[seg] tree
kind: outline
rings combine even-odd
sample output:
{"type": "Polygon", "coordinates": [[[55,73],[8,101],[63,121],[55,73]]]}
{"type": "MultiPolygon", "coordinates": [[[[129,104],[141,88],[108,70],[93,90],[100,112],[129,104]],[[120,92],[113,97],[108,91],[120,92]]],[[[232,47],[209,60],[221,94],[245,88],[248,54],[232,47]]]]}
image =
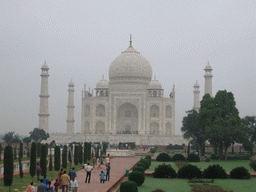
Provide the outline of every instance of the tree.
{"type": "Polygon", "coordinates": [[[88,147],[87,152],[88,150],[88,157],[87,155],[88,160],[91,160],[91,142],[89,142],[87,146],[88,147]]]}
{"type": "Polygon", "coordinates": [[[84,162],[86,165],[88,157],[87,154],[88,156],[87,151],[87,147],[88,143],[86,142],[84,142],[84,162]]]}
{"type": "Polygon", "coordinates": [[[2,159],[2,144],[0,142],[0,162],[2,159]]]}
{"type": "Polygon", "coordinates": [[[27,157],[31,157],[30,156],[29,150],[30,150],[28,146],[27,153],[27,157]]]}
{"type": "Polygon", "coordinates": [[[19,156],[22,160],[23,156],[23,144],[24,143],[20,142],[19,155],[19,156]]]}
{"type": "Polygon", "coordinates": [[[68,154],[68,160],[71,165],[72,162],[71,151],[71,147],[69,147],[68,154]]]}
{"type": "Polygon", "coordinates": [[[36,172],[36,144],[34,141],[31,146],[31,150],[30,161],[30,174],[32,178],[32,182],[33,180],[33,178],[36,172]]]}
{"type": "Polygon", "coordinates": [[[55,147],[56,143],[55,145],[55,140],[52,140],[49,145],[50,149],[51,148],[55,147]]]}
{"type": "Polygon", "coordinates": [[[225,160],[227,160],[227,150],[230,145],[235,142],[239,142],[242,131],[241,122],[237,108],[234,106],[236,105],[233,94],[225,90],[223,91],[218,91],[215,98],[211,98],[209,94],[206,94],[201,102],[201,106],[199,114],[199,125],[204,127],[205,129],[206,136],[212,145],[219,148],[220,159],[224,158],[223,157],[223,147],[225,152],[225,160]]]}
{"type": "Polygon", "coordinates": [[[79,146],[79,163],[82,164],[83,160],[83,149],[81,143],[79,146]]]}
{"type": "Polygon", "coordinates": [[[46,157],[47,157],[46,152],[46,146],[42,144],[41,149],[40,164],[41,170],[42,168],[43,175],[46,175],[47,168],[47,164],[46,157]]]}
{"type": "MultiPolygon", "coordinates": [[[[11,186],[13,181],[13,150],[11,146],[9,145],[5,147],[4,154],[4,185],[7,186],[11,186]]],[[[10,188],[9,189],[10,191],[10,188]]]]}
{"type": "Polygon", "coordinates": [[[31,143],[31,138],[29,137],[25,137],[23,140],[24,144],[25,142],[28,148],[30,141],[31,143]]]}
{"type": "Polygon", "coordinates": [[[67,147],[65,144],[62,152],[62,166],[64,169],[67,168],[67,147]]]}
{"type": "Polygon", "coordinates": [[[58,171],[60,168],[60,147],[59,146],[55,146],[54,151],[54,165],[55,171],[58,171]]]}
{"type": "Polygon", "coordinates": [[[242,118],[242,123],[243,131],[242,133],[244,134],[242,138],[241,143],[243,143],[243,146],[245,150],[249,151],[252,156],[253,154],[253,148],[255,144],[256,140],[256,116],[244,116],[246,117],[242,118]]]}
{"type": "Polygon", "coordinates": [[[42,129],[38,128],[34,128],[33,131],[29,132],[30,136],[31,139],[36,142],[41,142],[43,140],[47,140],[49,137],[49,133],[47,133],[42,129]]]}
{"type": "Polygon", "coordinates": [[[41,143],[39,142],[37,142],[36,147],[37,147],[36,152],[37,150],[37,157],[40,157],[41,153],[41,143]]]}
{"type": "Polygon", "coordinates": [[[75,147],[74,158],[74,162],[76,166],[78,164],[79,156],[79,148],[77,144],[75,147]]]}
{"type": "Polygon", "coordinates": [[[11,132],[5,133],[2,139],[8,144],[11,144],[12,138],[13,140],[13,136],[15,132],[14,130],[13,132],[11,132]]]}
{"type": "Polygon", "coordinates": [[[23,177],[23,171],[22,162],[21,159],[22,161],[23,151],[23,144],[21,141],[20,143],[19,158],[19,173],[21,180],[23,177]]]}
{"type": "Polygon", "coordinates": [[[18,159],[17,158],[17,151],[16,147],[14,147],[14,151],[13,156],[14,154],[14,160],[18,159]]]}
{"type": "Polygon", "coordinates": [[[191,111],[186,111],[187,114],[188,115],[183,118],[181,131],[183,132],[183,137],[186,139],[193,139],[200,148],[202,156],[204,156],[205,150],[205,140],[206,142],[205,133],[205,129],[203,126],[199,126],[198,121],[198,115],[197,111],[193,110],[189,110],[191,111]]]}
{"type": "Polygon", "coordinates": [[[51,147],[50,150],[50,158],[49,167],[49,171],[52,171],[52,160],[51,147]]]}

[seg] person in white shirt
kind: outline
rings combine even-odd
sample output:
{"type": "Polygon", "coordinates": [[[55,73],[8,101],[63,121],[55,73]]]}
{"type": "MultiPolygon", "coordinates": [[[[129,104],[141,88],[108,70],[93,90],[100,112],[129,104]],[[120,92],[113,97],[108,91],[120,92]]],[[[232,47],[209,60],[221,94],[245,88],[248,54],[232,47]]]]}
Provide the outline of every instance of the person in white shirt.
{"type": "Polygon", "coordinates": [[[89,162],[88,164],[85,168],[86,173],[87,172],[86,176],[85,183],[87,183],[87,178],[88,180],[88,184],[89,182],[90,184],[91,172],[93,169],[93,168],[94,167],[90,166],[89,162]],[[90,178],[88,178],[88,177],[89,177],[90,178]]]}
{"type": "Polygon", "coordinates": [[[78,187],[78,183],[76,179],[75,180],[75,176],[73,176],[73,180],[70,180],[70,192],[77,192],[78,187]]]}

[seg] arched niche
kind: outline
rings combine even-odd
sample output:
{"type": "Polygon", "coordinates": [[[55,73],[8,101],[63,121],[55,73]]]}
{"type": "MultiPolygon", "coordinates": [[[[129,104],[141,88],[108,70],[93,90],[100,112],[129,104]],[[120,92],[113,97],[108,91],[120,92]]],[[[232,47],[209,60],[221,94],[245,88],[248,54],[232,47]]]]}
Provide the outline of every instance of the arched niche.
{"type": "Polygon", "coordinates": [[[105,134],[105,123],[101,121],[99,121],[96,123],[96,127],[94,128],[96,128],[96,132],[94,133],[99,134],[105,134]]]}
{"type": "Polygon", "coordinates": [[[151,123],[150,124],[150,134],[153,135],[159,135],[159,124],[157,122],[153,122],[151,123]]]}
{"type": "Polygon", "coordinates": [[[91,106],[87,105],[85,107],[85,117],[90,117],[90,107],[91,106]]]}
{"type": "Polygon", "coordinates": [[[136,106],[128,102],[121,105],[120,106],[117,111],[117,121],[116,128],[117,134],[138,134],[138,110],[136,106]]]}
{"type": "Polygon", "coordinates": [[[84,128],[84,134],[89,132],[90,130],[90,123],[87,121],[85,121],[84,128]]]}
{"type": "Polygon", "coordinates": [[[159,107],[156,105],[152,105],[150,108],[150,117],[159,117],[159,107]]]}
{"type": "Polygon", "coordinates": [[[99,104],[96,108],[96,117],[105,117],[105,106],[101,104],[99,104]]]}
{"type": "Polygon", "coordinates": [[[168,135],[172,134],[172,129],[171,131],[172,127],[172,126],[170,122],[167,122],[165,126],[166,130],[166,134],[170,134],[168,135]]]}
{"type": "Polygon", "coordinates": [[[168,118],[172,118],[172,109],[170,105],[167,105],[166,108],[165,117],[168,118]]]}

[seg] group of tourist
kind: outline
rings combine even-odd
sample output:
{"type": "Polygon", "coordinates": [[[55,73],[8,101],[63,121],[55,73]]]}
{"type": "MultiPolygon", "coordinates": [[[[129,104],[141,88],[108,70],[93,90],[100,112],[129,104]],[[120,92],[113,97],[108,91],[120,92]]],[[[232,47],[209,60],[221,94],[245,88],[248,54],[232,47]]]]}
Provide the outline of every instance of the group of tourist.
{"type": "MultiPolygon", "coordinates": [[[[49,180],[45,174],[41,180],[40,178],[40,174],[43,174],[42,170],[39,164],[37,164],[36,168],[37,180],[41,182],[40,183],[37,188],[37,192],[58,192],[58,189],[62,189],[62,192],[76,192],[78,188],[78,183],[76,179],[77,175],[74,169],[74,167],[67,175],[67,172],[62,169],[61,170],[58,174],[58,180],[57,178],[52,186],[52,184],[49,180]]],[[[103,170],[102,172],[101,170],[100,177],[100,183],[104,183],[105,181],[109,181],[110,177],[110,156],[109,154],[106,156],[104,155],[99,158],[94,157],[92,158],[93,166],[92,166],[88,163],[89,164],[84,164],[83,167],[86,173],[85,183],[90,183],[91,175],[92,170],[95,168],[96,161],[97,163],[97,169],[101,168],[102,170],[102,165],[104,165],[105,163],[106,169],[106,175],[103,170]]],[[[33,182],[29,184],[27,188],[27,192],[35,192],[35,187],[33,182]]]]}
{"type": "Polygon", "coordinates": [[[86,176],[85,183],[90,183],[91,173],[92,171],[95,167],[96,161],[97,163],[97,168],[101,168],[102,170],[102,165],[105,164],[106,168],[106,175],[103,170],[102,172],[101,170],[100,177],[100,183],[104,183],[105,181],[109,181],[110,175],[110,156],[109,154],[106,156],[104,155],[99,158],[93,157],[92,159],[93,163],[93,167],[88,163],[89,164],[84,164],[83,167],[86,173],[86,176]]]}

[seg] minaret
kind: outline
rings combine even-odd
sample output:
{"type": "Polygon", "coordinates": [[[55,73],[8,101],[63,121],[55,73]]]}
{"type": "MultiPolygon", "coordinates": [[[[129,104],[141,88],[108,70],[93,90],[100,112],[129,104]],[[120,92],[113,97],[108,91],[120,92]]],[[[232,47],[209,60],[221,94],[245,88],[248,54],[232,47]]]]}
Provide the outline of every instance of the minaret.
{"type": "Polygon", "coordinates": [[[205,70],[205,76],[204,74],[205,80],[204,95],[206,94],[210,94],[211,98],[212,96],[212,76],[213,78],[212,73],[211,71],[213,70],[209,64],[209,61],[208,63],[204,70],[205,70]]]}
{"type": "Polygon", "coordinates": [[[41,83],[41,92],[39,96],[40,98],[40,102],[39,117],[39,128],[44,130],[47,133],[49,133],[49,119],[50,113],[49,115],[48,100],[49,97],[48,92],[48,79],[49,75],[48,72],[49,68],[48,66],[45,60],[45,62],[42,66],[41,83]]]}
{"type": "Polygon", "coordinates": [[[67,125],[67,133],[70,134],[74,134],[74,121],[75,123],[74,116],[74,107],[75,109],[74,102],[74,90],[75,92],[74,87],[75,85],[74,84],[71,79],[71,81],[68,86],[69,86],[68,93],[68,102],[67,109],[68,107],[67,114],[67,121],[66,119],[67,125]]]}
{"type": "Polygon", "coordinates": [[[199,111],[200,106],[199,95],[200,94],[199,87],[200,87],[198,83],[197,84],[197,80],[196,83],[194,85],[194,92],[193,90],[194,94],[194,105],[193,109],[197,111],[198,113],[199,111]]]}

